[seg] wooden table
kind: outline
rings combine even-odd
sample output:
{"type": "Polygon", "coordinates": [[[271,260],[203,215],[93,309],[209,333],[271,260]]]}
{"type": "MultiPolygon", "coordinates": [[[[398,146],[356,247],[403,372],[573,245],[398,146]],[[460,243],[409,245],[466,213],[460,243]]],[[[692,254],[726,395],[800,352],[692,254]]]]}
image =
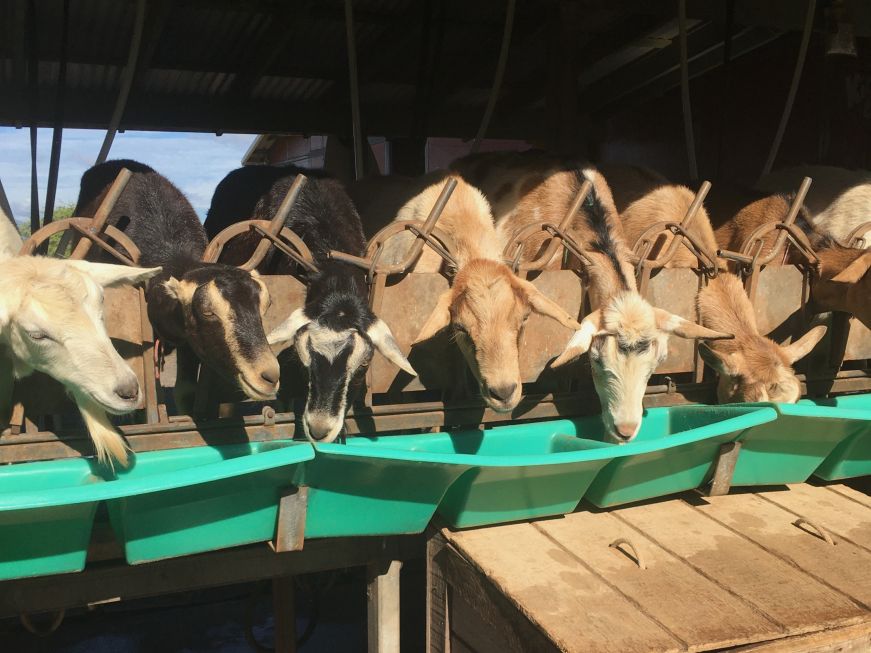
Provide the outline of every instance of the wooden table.
{"type": "Polygon", "coordinates": [[[429,575],[429,650],[479,653],[549,651],[634,653],[727,650],[779,652],[871,651],[871,496],[844,485],[804,485],[706,498],[694,493],[602,512],[586,505],[567,517],[455,532],[448,529],[432,530],[428,545],[429,575]]]}

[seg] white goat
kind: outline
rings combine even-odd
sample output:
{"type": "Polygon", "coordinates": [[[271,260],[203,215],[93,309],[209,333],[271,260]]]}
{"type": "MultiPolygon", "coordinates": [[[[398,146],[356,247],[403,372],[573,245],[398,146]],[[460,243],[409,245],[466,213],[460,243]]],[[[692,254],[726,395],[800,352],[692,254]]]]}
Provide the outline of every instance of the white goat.
{"type": "Polygon", "coordinates": [[[123,465],[127,465],[127,448],[122,438],[110,424],[105,412],[120,414],[134,410],[140,402],[139,380],[112,346],[103,321],[103,288],[141,282],[160,272],[161,268],[145,268],[28,256],[4,259],[0,274],[0,347],[11,360],[15,378],[23,378],[35,371],[43,372],[61,382],[77,404],[93,441],[98,459],[111,465],[113,457],[123,465]]]}
{"type": "Polygon", "coordinates": [[[18,254],[23,243],[20,233],[17,227],[10,217],[6,215],[4,211],[0,208],[0,260],[14,256],[18,254]]]}

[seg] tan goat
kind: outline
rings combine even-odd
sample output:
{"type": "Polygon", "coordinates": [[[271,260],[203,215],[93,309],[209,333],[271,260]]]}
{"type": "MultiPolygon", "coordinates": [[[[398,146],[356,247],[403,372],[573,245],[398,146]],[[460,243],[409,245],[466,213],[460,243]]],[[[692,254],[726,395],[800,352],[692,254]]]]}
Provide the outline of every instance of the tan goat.
{"type": "MultiPolygon", "coordinates": [[[[820,261],[819,274],[812,279],[811,298],[820,311],[840,311],[850,313],[860,320],[866,327],[871,328],[871,303],[868,299],[871,295],[871,251],[847,247],[818,231],[810,224],[807,212],[802,209],[795,223],[803,230],[820,261]]],[[[786,214],[792,198],[782,195],[773,195],[754,202],[745,207],[731,220],[723,220],[715,229],[715,235],[721,248],[737,251],[756,229],[763,224],[782,220],[786,214]]],[[[802,256],[790,246],[785,259],[779,257],[769,265],[793,264],[802,262],[802,256]]],[[[770,253],[777,235],[776,230],[768,233],[764,241],[763,254],[770,253]]]]}
{"type": "MultiPolygon", "coordinates": [[[[595,168],[563,161],[545,153],[532,151],[520,153],[493,153],[469,156],[454,162],[452,168],[483,191],[493,205],[499,231],[505,240],[530,225],[546,222],[556,224],[561,221],[585,179],[591,180],[593,190],[569,227],[569,231],[587,260],[582,267],[579,261],[572,262],[589,280],[591,297],[595,310],[586,316],[564,351],[551,365],[566,364],[589,350],[594,382],[602,407],[602,416],[607,437],[619,442],[628,442],[638,434],[643,410],[642,401],[648,380],[657,366],[666,357],[668,335],[672,333],[684,338],[724,338],[732,335],[710,330],[651,305],[637,293],[634,274],[611,191],[605,179],[595,168]]],[[[541,231],[530,238],[524,250],[526,260],[534,259],[549,236],[541,231]]],[[[557,252],[547,265],[552,268],[561,267],[562,252],[557,252]]]]}
{"type": "MultiPolygon", "coordinates": [[[[578,322],[529,282],[516,276],[502,260],[502,248],[497,239],[489,204],[477,189],[458,178],[458,183],[435,226],[451,236],[457,267],[451,287],[440,296],[435,308],[415,340],[415,344],[430,338],[443,329],[452,327],[458,345],[479,384],[481,395],[489,407],[498,412],[508,412],[516,407],[522,394],[518,347],[524,324],[531,313],[537,313],[554,319],[570,329],[580,328],[578,322]]],[[[425,220],[445,185],[445,180],[430,186],[411,198],[397,211],[396,220],[425,220]]],[[[406,232],[389,239],[385,245],[384,261],[397,262],[403,258],[414,237],[406,232]]],[[[443,259],[426,247],[416,266],[415,271],[438,271],[443,259]]],[[[401,190],[399,182],[384,180],[381,189],[401,190]]],[[[371,216],[363,215],[364,224],[372,224],[371,216]]],[[[385,203],[390,201],[385,194],[382,198],[385,203]]]]}
{"type": "Polygon", "coordinates": [[[800,384],[792,367],[793,363],[807,355],[826,333],[826,326],[816,326],[799,339],[787,346],[782,346],[759,333],[752,306],[739,279],[730,273],[721,273],[699,292],[697,300],[702,323],[708,328],[735,334],[735,338],[700,345],[700,355],[719,375],[717,392],[720,403],[768,401],[794,404],[800,397],[800,384]]]}

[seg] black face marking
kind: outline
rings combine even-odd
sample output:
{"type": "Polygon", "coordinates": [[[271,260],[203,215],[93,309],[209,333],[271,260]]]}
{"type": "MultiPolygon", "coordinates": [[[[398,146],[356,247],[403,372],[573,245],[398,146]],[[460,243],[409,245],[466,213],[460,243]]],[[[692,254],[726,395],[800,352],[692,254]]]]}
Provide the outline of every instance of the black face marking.
{"type": "MultiPolygon", "coordinates": [[[[623,290],[630,289],[630,283],[626,278],[617,253],[618,246],[611,228],[608,222],[606,210],[593,186],[584,202],[583,206],[588,225],[595,235],[590,245],[591,249],[606,256],[614,270],[623,290]]],[[[578,190],[586,180],[581,169],[576,166],[573,171],[575,175],[578,190]]],[[[573,195],[568,201],[574,200],[573,195]]]]}
{"type": "Polygon", "coordinates": [[[618,337],[617,342],[617,347],[620,352],[627,355],[632,354],[637,354],[646,353],[651,348],[652,341],[648,339],[644,339],[634,342],[628,342],[618,337]]]}

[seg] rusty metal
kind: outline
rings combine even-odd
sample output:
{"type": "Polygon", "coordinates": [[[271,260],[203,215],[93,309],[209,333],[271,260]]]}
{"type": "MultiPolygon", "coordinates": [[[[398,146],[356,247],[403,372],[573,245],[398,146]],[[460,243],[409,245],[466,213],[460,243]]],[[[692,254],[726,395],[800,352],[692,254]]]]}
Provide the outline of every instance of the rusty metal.
{"type": "MultiPolygon", "coordinates": [[[[131,171],[123,167],[119,172],[93,217],[87,234],[96,237],[103,232],[110,214],[132,176],[131,171]]],[[[91,247],[91,238],[85,238],[76,245],[70,257],[74,259],[84,259],[91,247]]]]}
{"type": "Polygon", "coordinates": [[[592,184],[591,180],[585,180],[575,196],[569,208],[558,225],[544,222],[529,225],[514,234],[504,250],[504,254],[507,263],[516,272],[531,272],[543,270],[552,260],[561,245],[587,264],[591,264],[588,257],[583,253],[568,233],[573,220],[582,206],[592,189],[592,184]],[[542,231],[548,233],[551,237],[545,249],[534,260],[522,261],[523,251],[527,240],[533,235],[542,231]]]}
{"type": "Polygon", "coordinates": [[[871,230],[871,220],[857,225],[849,234],[847,238],[847,247],[862,249],[866,248],[866,239],[862,236],[866,233],[871,230]]]}

